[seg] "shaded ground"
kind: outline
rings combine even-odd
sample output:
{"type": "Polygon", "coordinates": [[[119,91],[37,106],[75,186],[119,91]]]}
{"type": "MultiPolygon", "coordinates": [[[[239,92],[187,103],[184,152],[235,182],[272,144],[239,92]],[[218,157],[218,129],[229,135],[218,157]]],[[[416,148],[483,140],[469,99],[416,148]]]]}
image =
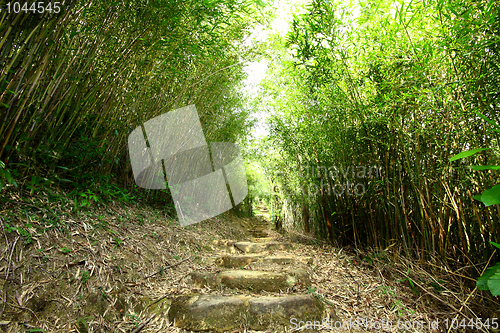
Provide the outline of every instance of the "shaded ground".
{"type": "MultiPolygon", "coordinates": [[[[188,294],[194,289],[188,278],[192,271],[217,273],[222,269],[215,263],[220,254],[237,251],[228,243],[253,237],[245,230],[251,219],[236,217],[230,213],[184,228],[160,210],[142,206],[112,204],[60,215],[57,229],[50,217],[59,206],[35,201],[31,203],[14,203],[0,209],[1,234],[0,239],[1,259],[0,264],[1,302],[0,330],[4,332],[153,332],[182,332],[165,316],[175,295],[188,294]]],[[[341,320],[364,323],[356,329],[344,331],[431,332],[445,332],[445,320],[473,318],[474,314],[483,318],[500,317],[499,304],[490,303],[479,312],[477,304],[484,301],[478,293],[467,299],[467,288],[460,286],[450,286],[450,272],[432,276],[419,269],[418,265],[400,258],[396,252],[389,250],[372,254],[351,253],[322,244],[311,237],[293,233],[284,236],[271,231],[274,239],[296,243],[295,255],[311,255],[314,259],[309,269],[312,287],[295,291],[313,294],[327,304],[335,307],[336,314],[341,320]],[[398,321],[414,325],[405,330],[396,326],[398,321]],[[380,329],[377,324],[392,322],[392,328],[380,329]],[[438,330],[429,329],[429,324],[439,320],[438,330]]],[[[251,294],[250,291],[203,287],[196,290],[202,294],[222,295],[251,294]]],[[[284,291],[268,293],[268,295],[282,295],[284,291]]],[[[251,263],[244,268],[251,269],[257,264],[251,263]]]]}

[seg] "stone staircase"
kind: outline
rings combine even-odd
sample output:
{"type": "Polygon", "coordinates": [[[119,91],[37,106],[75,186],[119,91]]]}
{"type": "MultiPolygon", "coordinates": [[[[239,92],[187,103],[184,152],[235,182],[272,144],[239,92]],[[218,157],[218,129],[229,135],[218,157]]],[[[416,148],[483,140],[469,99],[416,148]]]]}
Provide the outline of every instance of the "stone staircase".
{"type": "Polygon", "coordinates": [[[216,242],[225,252],[214,260],[221,269],[216,272],[191,272],[189,281],[194,288],[205,288],[213,292],[206,294],[194,293],[174,298],[168,313],[169,320],[177,327],[192,331],[241,332],[248,330],[279,332],[296,328],[299,322],[320,322],[326,317],[334,314],[333,310],[312,294],[307,292],[311,284],[307,267],[312,264],[312,258],[293,255],[294,245],[276,241],[268,234],[269,226],[264,219],[254,218],[247,227],[251,237],[245,242],[222,241],[216,242]]]}

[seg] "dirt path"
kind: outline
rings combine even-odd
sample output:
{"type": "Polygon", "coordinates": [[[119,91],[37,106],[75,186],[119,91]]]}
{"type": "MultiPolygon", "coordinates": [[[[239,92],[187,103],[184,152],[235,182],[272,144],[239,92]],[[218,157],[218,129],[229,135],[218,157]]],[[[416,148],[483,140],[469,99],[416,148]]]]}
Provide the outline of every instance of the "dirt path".
{"type": "Polygon", "coordinates": [[[384,262],[390,263],[389,252],[380,253],[378,257],[367,260],[322,244],[311,237],[292,233],[284,236],[275,232],[265,218],[238,218],[230,214],[182,228],[162,213],[151,208],[110,206],[96,211],[64,218],[65,230],[55,229],[37,232],[38,228],[44,226],[44,215],[36,211],[10,215],[2,219],[3,234],[1,238],[2,258],[0,274],[2,284],[0,330],[11,332],[44,330],[50,332],[177,332],[204,330],[239,332],[264,331],[268,332],[297,331],[309,322],[323,322],[321,331],[365,332],[369,331],[404,332],[396,327],[397,321],[423,324],[407,332],[437,332],[427,328],[428,323],[443,315],[422,304],[433,299],[425,295],[414,295],[407,281],[398,281],[392,269],[386,269],[384,262]],[[330,330],[329,325],[357,321],[358,327],[330,330]],[[27,215],[31,226],[29,239],[19,230],[26,222],[27,215]],[[377,329],[384,322],[391,322],[394,326],[377,329]]]}

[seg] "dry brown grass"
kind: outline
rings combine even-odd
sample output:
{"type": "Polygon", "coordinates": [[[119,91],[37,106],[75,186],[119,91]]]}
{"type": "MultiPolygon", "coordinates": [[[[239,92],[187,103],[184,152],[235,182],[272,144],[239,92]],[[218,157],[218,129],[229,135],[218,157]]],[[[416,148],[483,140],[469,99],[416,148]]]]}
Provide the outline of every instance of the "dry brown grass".
{"type": "MultiPolygon", "coordinates": [[[[47,220],[58,207],[47,205],[37,209],[37,203],[45,199],[33,197],[32,204],[15,203],[15,195],[7,207],[0,207],[0,284],[0,330],[7,332],[20,332],[39,329],[52,332],[182,332],[166,319],[170,301],[173,296],[192,292],[188,276],[194,270],[216,272],[221,269],[214,263],[215,256],[229,249],[220,240],[242,240],[250,236],[246,230],[250,220],[236,217],[230,213],[184,228],[161,211],[147,206],[110,204],[77,213],[66,212],[60,216],[60,227],[39,231],[52,225],[47,220]],[[14,231],[12,227],[23,228],[31,234],[31,242],[20,229],[14,231]]],[[[296,255],[310,255],[314,257],[313,266],[309,269],[313,286],[309,291],[336,309],[336,315],[342,320],[361,318],[374,321],[420,321],[426,323],[440,319],[440,331],[444,331],[444,320],[481,317],[486,318],[500,317],[500,302],[486,293],[471,289],[471,281],[459,271],[452,272],[439,262],[418,263],[399,256],[395,250],[365,253],[333,248],[310,237],[293,233],[285,235],[270,232],[275,238],[296,243],[296,255]]],[[[205,287],[197,292],[225,295],[250,292],[221,289],[213,291],[205,287]]],[[[432,332],[424,328],[407,330],[413,332],[432,332]]],[[[359,332],[371,331],[364,328],[350,331],[359,332]]],[[[395,328],[385,331],[402,332],[395,328]]]]}
{"type": "MultiPolygon", "coordinates": [[[[434,258],[432,261],[422,262],[405,258],[394,248],[383,251],[365,251],[333,248],[310,237],[290,232],[283,240],[288,239],[306,244],[317,243],[313,246],[308,245],[315,259],[312,279],[315,283],[315,292],[334,305],[341,320],[346,321],[367,320],[372,322],[353,330],[336,330],[334,331],[359,332],[375,331],[388,332],[491,332],[499,330],[476,328],[447,327],[446,320],[451,326],[452,320],[468,323],[471,319],[475,321],[480,317],[483,323],[487,318],[500,318],[500,299],[487,292],[475,290],[475,280],[465,275],[459,270],[453,271],[448,266],[434,258]],[[377,330],[374,322],[392,322],[392,329],[377,330]],[[415,326],[407,330],[396,327],[399,320],[402,324],[408,322],[415,326]],[[438,330],[429,329],[429,324],[438,320],[438,330]]],[[[325,328],[325,332],[331,331],[325,328]]]]}
{"type": "Polygon", "coordinates": [[[113,204],[98,209],[94,208],[77,215],[67,214],[59,220],[66,228],[53,228],[41,233],[41,229],[51,226],[43,222],[48,218],[44,211],[35,209],[31,212],[22,213],[26,205],[20,203],[0,208],[1,240],[0,282],[2,286],[0,297],[1,322],[0,329],[6,332],[17,332],[26,329],[43,329],[49,332],[89,331],[94,332],[130,332],[140,324],[148,321],[147,327],[142,328],[142,332],[164,331],[171,326],[164,314],[152,317],[151,304],[161,314],[162,304],[168,297],[191,291],[184,278],[193,270],[217,269],[211,258],[216,250],[214,240],[227,238],[237,240],[247,236],[230,214],[184,228],[165,216],[161,211],[142,206],[122,206],[113,204]],[[11,227],[20,227],[31,233],[31,241],[22,236],[22,232],[11,227]]]}

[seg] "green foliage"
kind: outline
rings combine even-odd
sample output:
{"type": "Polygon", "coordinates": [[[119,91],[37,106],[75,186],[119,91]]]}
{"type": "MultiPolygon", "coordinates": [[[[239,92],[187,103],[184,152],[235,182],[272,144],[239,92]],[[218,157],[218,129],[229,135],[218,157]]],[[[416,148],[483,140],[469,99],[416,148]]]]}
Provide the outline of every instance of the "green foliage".
{"type": "Polygon", "coordinates": [[[13,231],[17,230],[17,228],[11,226],[7,223],[5,223],[5,227],[8,234],[9,233],[13,231]]]}
{"type": "Polygon", "coordinates": [[[10,171],[9,170],[5,168],[5,163],[2,161],[0,161],[0,191],[2,190],[5,185],[12,185],[17,186],[17,184],[13,178],[10,171]]]}
{"type": "Polygon", "coordinates": [[[398,281],[401,282],[408,281],[409,285],[411,289],[414,294],[419,295],[419,293],[414,283],[410,277],[409,275],[410,271],[410,269],[408,269],[408,271],[406,273],[407,277],[404,279],[398,281]]]}
{"type": "MultiPolygon", "coordinates": [[[[29,244],[32,243],[32,237],[30,232],[22,228],[18,227],[17,230],[22,237],[24,237],[25,241],[25,244],[29,244]]],[[[28,224],[28,227],[32,226],[28,224]]]]}
{"type": "Polygon", "coordinates": [[[315,297],[322,301],[326,304],[332,306],[334,306],[334,304],[326,299],[321,295],[316,292],[316,289],[309,286],[307,292],[308,293],[312,294],[315,297]]]}
{"type": "MultiPolygon", "coordinates": [[[[482,276],[477,280],[476,285],[479,290],[489,290],[493,296],[500,296],[500,262],[493,266],[486,269],[482,276]]],[[[500,250],[500,244],[495,243],[490,241],[491,244],[500,250]]]]}
{"type": "Polygon", "coordinates": [[[89,328],[88,320],[89,321],[95,318],[92,317],[81,317],[77,319],[76,323],[78,327],[79,332],[82,333],[87,333],[89,328]]]}
{"type": "Polygon", "coordinates": [[[378,286],[378,287],[380,290],[381,294],[386,295],[393,296],[391,297],[396,297],[396,295],[394,291],[393,291],[391,287],[385,286],[378,286]]]}
{"type": "Polygon", "coordinates": [[[88,282],[86,281],[90,278],[90,274],[91,272],[89,271],[84,271],[82,274],[82,283],[88,282]]]}
{"type": "Polygon", "coordinates": [[[115,248],[119,247],[123,241],[123,240],[120,239],[116,237],[113,237],[113,239],[115,243],[115,248]]]}
{"type": "Polygon", "coordinates": [[[484,203],[486,205],[484,206],[489,206],[493,205],[500,204],[500,184],[496,185],[490,189],[486,190],[480,195],[473,196],[473,198],[484,203]]]}
{"type": "Polygon", "coordinates": [[[480,149],[476,149],[465,151],[453,156],[448,160],[453,161],[467,157],[472,156],[478,152],[490,149],[491,148],[478,148],[480,149]]]}
{"type": "Polygon", "coordinates": [[[413,312],[413,310],[408,310],[405,306],[401,301],[396,299],[396,294],[392,288],[387,286],[378,286],[382,295],[386,295],[390,296],[393,300],[393,302],[391,306],[391,310],[397,311],[398,316],[402,316],[406,314],[406,312],[413,312]]]}
{"type": "MultiPolygon", "coordinates": [[[[487,190],[486,190],[480,195],[473,196],[474,199],[480,201],[484,203],[486,207],[491,205],[500,204],[500,184],[498,184],[487,190]]],[[[488,150],[491,148],[481,148],[463,152],[456,155],[450,158],[449,160],[452,161],[471,156],[481,151],[488,150]]],[[[470,168],[474,170],[496,170],[500,169],[500,166],[495,166],[488,165],[484,166],[471,166],[470,168]]],[[[482,114],[476,111],[481,117],[481,118],[491,125],[493,125],[496,129],[500,129],[500,126],[482,114]]]]}
{"type": "Polygon", "coordinates": [[[141,321],[139,317],[137,315],[133,314],[126,314],[126,316],[131,317],[129,318],[133,319],[134,322],[136,326],[136,329],[141,321]]]}
{"type": "Polygon", "coordinates": [[[63,254],[67,254],[71,253],[72,250],[66,247],[61,248],[60,250],[63,254]]]}
{"type": "MultiPolygon", "coordinates": [[[[382,249],[395,244],[409,254],[422,258],[434,253],[446,258],[466,256],[470,259],[485,260],[490,254],[485,244],[499,236],[500,216],[493,210],[478,211],[467,192],[478,192],[495,185],[498,167],[498,119],[500,64],[498,56],[500,23],[498,2],[456,1],[351,2],[311,0],[302,10],[294,15],[287,36],[271,35],[268,41],[269,75],[262,84],[263,94],[257,98],[261,110],[269,112],[270,137],[258,147],[271,158],[261,158],[262,166],[273,183],[284,209],[295,213],[293,227],[302,227],[308,219],[312,230],[320,237],[331,236],[338,245],[368,246],[382,249]],[[348,172],[335,174],[333,170],[352,166],[376,166],[380,172],[376,176],[361,178],[348,172]],[[333,187],[349,183],[365,188],[361,195],[351,195],[346,191],[334,194],[333,187]]],[[[490,205],[496,202],[497,187],[476,198],[490,205]]]]}
{"type": "MultiPolygon", "coordinates": [[[[10,233],[14,231],[17,231],[18,234],[24,238],[24,242],[26,245],[32,243],[32,236],[30,232],[21,227],[16,227],[12,226],[8,223],[5,223],[5,231],[8,233],[10,233]]],[[[32,226],[31,224],[27,224],[26,226],[27,228],[31,228],[32,226]]]]}
{"type": "Polygon", "coordinates": [[[498,264],[488,268],[485,272],[477,281],[477,288],[480,290],[489,290],[495,296],[500,296],[500,263],[496,263],[498,264]]]}
{"type": "Polygon", "coordinates": [[[6,41],[0,51],[0,119],[0,157],[9,163],[0,165],[0,189],[7,184],[24,184],[31,194],[56,186],[73,193],[69,196],[81,202],[77,209],[107,201],[144,199],[163,204],[171,199],[168,191],[146,191],[135,189],[126,149],[128,133],[148,120],[176,108],[190,104],[197,106],[208,141],[236,141],[248,131],[250,109],[246,108],[239,87],[246,75],[243,70],[243,62],[252,57],[253,46],[244,46],[240,43],[263,16],[265,5],[262,1],[244,0],[216,1],[137,1],[133,3],[98,0],[93,2],[76,1],[66,8],[63,15],[54,15],[37,25],[30,14],[21,17],[14,13],[5,13],[0,23],[0,40],[6,41]],[[10,171],[15,166],[17,175],[10,171]]]}

